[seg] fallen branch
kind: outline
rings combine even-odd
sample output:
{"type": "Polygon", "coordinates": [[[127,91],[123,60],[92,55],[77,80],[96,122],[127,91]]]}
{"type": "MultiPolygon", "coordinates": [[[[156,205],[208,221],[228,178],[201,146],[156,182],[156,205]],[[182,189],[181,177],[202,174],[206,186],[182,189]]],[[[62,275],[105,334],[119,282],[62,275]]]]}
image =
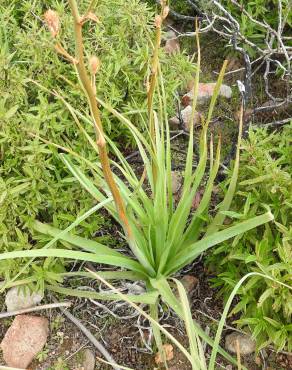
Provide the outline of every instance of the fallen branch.
{"type": "MultiPolygon", "coordinates": [[[[19,310],[8,312],[4,312],[0,313],[0,319],[1,319],[13,316],[24,314],[37,311],[55,308],[66,307],[70,307],[71,303],[72,302],[63,302],[59,303],[55,303],[37,306],[29,308],[19,310]]],[[[1,366],[0,368],[1,370],[1,366]]]]}
{"type": "Polygon", "coordinates": [[[270,122],[263,125],[266,127],[281,126],[286,124],[292,122],[292,118],[288,118],[286,119],[270,122]]]}
{"type": "MultiPolygon", "coordinates": [[[[68,311],[59,307],[59,308],[63,314],[79,328],[82,332],[96,348],[105,358],[115,370],[121,370],[121,369],[106,349],[94,336],[79,320],[68,311]]],[[[53,300],[55,301],[54,297],[53,300]]]]}

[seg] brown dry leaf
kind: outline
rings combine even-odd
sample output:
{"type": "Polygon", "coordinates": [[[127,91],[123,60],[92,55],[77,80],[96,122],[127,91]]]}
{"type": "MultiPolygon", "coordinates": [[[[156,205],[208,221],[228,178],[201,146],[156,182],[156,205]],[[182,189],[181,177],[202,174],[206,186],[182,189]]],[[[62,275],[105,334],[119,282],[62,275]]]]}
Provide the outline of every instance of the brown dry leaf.
{"type": "Polygon", "coordinates": [[[181,174],[177,171],[173,171],[171,172],[172,186],[172,192],[173,194],[177,194],[179,191],[181,187],[182,183],[182,178],[181,174]]]}
{"type": "Polygon", "coordinates": [[[232,57],[228,57],[229,62],[227,66],[226,71],[234,71],[243,67],[244,64],[243,64],[242,60],[241,60],[237,58],[232,57]]]}
{"type": "MultiPolygon", "coordinates": [[[[250,109],[245,110],[243,119],[245,123],[246,122],[247,122],[251,120],[253,113],[253,109],[252,109],[248,108],[250,109]]],[[[235,112],[234,117],[238,122],[240,118],[240,110],[239,110],[235,112]]]]}
{"type": "MultiPolygon", "coordinates": [[[[173,359],[174,358],[173,347],[171,344],[165,344],[162,346],[165,353],[166,360],[169,361],[173,359]]],[[[162,358],[161,357],[160,353],[158,352],[155,357],[155,360],[156,364],[159,364],[164,362],[162,358]]]]}

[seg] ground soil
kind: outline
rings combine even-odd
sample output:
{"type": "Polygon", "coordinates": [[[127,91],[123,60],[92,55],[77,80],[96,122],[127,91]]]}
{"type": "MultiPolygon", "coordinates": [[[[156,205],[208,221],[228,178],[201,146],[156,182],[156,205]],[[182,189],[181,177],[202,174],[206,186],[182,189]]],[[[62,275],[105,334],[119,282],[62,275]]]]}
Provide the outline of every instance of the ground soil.
{"type": "MultiPolygon", "coordinates": [[[[82,322],[91,332],[107,349],[118,364],[136,370],[151,370],[164,368],[155,364],[155,347],[152,343],[148,349],[143,342],[149,339],[149,322],[138,316],[126,318],[134,313],[127,305],[123,304],[118,307],[111,304],[103,304],[117,316],[113,317],[102,308],[96,306],[93,301],[73,298],[69,300],[73,303],[69,311],[82,322]],[[139,332],[138,327],[144,327],[139,332]]],[[[49,319],[50,325],[50,331],[47,343],[44,349],[33,362],[28,370],[82,370],[82,354],[85,348],[90,348],[96,356],[102,358],[101,354],[93,347],[91,342],[81,333],[80,329],[67,319],[58,309],[44,311],[40,313],[49,319]]],[[[203,260],[185,268],[177,277],[181,278],[185,274],[195,276],[199,282],[189,296],[193,317],[209,335],[214,335],[217,325],[217,321],[220,319],[223,305],[221,300],[217,296],[217,292],[210,284],[211,274],[204,268],[203,260]]],[[[264,350],[258,355],[253,354],[242,358],[242,364],[249,370],[256,370],[265,369],[272,370],[291,369],[292,357],[284,354],[277,354],[269,350],[264,350]]],[[[161,324],[187,348],[188,343],[183,324],[164,304],[161,308],[161,324]]],[[[167,364],[171,370],[191,370],[189,363],[181,352],[174,347],[174,358],[167,364]]],[[[2,338],[13,320],[12,318],[0,321],[0,337],[2,338]]],[[[95,369],[109,370],[113,367],[102,363],[97,357],[95,369]]],[[[217,360],[217,369],[229,369],[226,362],[219,356],[217,360]]],[[[82,280],[82,287],[97,288],[96,281],[82,280]]],[[[226,327],[223,333],[222,346],[224,346],[224,336],[232,331],[230,327],[226,327]]],[[[46,302],[50,303],[54,299],[49,293],[46,297],[46,302]]],[[[210,349],[207,345],[206,350],[207,358],[210,353],[210,349]]],[[[4,363],[0,356],[0,365],[4,363]]],[[[165,339],[165,343],[170,342],[165,339]]]]}

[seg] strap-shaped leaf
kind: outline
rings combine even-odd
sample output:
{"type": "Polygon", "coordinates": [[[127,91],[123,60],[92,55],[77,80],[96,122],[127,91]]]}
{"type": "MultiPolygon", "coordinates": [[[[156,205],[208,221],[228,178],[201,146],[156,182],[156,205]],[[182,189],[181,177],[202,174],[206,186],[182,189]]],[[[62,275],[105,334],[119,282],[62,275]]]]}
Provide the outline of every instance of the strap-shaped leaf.
{"type": "Polygon", "coordinates": [[[217,232],[202,239],[194,243],[184,250],[182,251],[176,256],[172,260],[167,271],[167,275],[178,270],[187,264],[191,262],[202,253],[211,247],[231,238],[257,227],[270,221],[274,219],[274,218],[270,211],[264,214],[239,223],[233,226],[221,231],[217,232]]]}
{"type": "Polygon", "coordinates": [[[116,266],[126,268],[130,270],[145,274],[144,270],[140,263],[115,251],[114,255],[112,253],[103,253],[98,251],[98,250],[93,253],[89,253],[77,251],[62,249],[35,249],[33,250],[28,250],[9,252],[4,253],[0,254],[0,260],[6,260],[18,258],[24,258],[47,257],[53,257],[85,261],[97,263],[103,263],[107,265],[116,266]]]}
{"type": "Polygon", "coordinates": [[[226,216],[221,212],[228,211],[235,193],[238,176],[239,171],[240,153],[240,149],[242,133],[243,121],[243,106],[241,106],[239,125],[239,131],[238,138],[236,155],[233,172],[229,186],[225,196],[222,202],[219,206],[218,211],[215,217],[212,222],[207,229],[206,236],[208,236],[215,232],[220,228],[224,221],[226,216]]]}
{"type": "MultiPolygon", "coordinates": [[[[179,301],[175,296],[172,291],[167,280],[163,278],[158,279],[151,279],[150,281],[152,286],[157,289],[160,294],[162,298],[176,313],[180,318],[184,319],[183,310],[179,301]]],[[[194,326],[197,333],[201,338],[211,346],[213,346],[214,342],[194,320],[194,326]]],[[[228,360],[234,364],[237,362],[225,351],[220,347],[218,347],[218,352],[222,355],[228,360]]]]}
{"type": "MultiPolygon", "coordinates": [[[[96,292],[77,289],[72,289],[59,286],[55,285],[48,285],[47,288],[48,290],[63,294],[66,296],[70,296],[95,299],[107,301],[121,301],[121,296],[114,293],[102,293],[96,292]]],[[[151,305],[155,303],[157,299],[158,293],[154,291],[136,295],[125,295],[127,299],[134,303],[138,303],[147,304],[151,305]]],[[[92,273],[91,276],[92,278],[92,273]]]]}

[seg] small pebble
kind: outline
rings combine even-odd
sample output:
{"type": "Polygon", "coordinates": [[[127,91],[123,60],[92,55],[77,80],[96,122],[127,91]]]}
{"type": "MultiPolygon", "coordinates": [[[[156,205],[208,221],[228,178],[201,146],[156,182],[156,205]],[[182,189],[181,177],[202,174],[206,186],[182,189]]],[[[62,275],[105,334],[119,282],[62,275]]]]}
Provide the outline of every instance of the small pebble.
{"type": "Polygon", "coordinates": [[[227,335],[225,339],[225,346],[227,350],[233,353],[237,353],[237,341],[239,344],[239,350],[241,355],[247,355],[252,353],[255,351],[256,345],[255,341],[251,339],[252,338],[248,335],[235,332],[234,333],[227,335]]]}
{"type": "Polygon", "coordinates": [[[95,368],[95,355],[93,351],[87,348],[82,353],[82,368],[85,370],[94,370],[95,368]]]}

